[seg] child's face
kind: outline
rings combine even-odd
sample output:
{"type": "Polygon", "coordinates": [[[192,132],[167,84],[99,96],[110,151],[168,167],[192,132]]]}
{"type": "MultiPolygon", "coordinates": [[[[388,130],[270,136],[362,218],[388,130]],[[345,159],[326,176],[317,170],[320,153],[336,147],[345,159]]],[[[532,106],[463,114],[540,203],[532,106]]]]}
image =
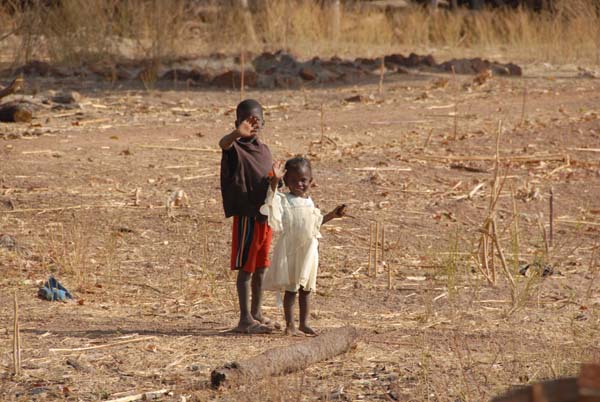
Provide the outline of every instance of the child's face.
{"type": "Polygon", "coordinates": [[[301,168],[289,171],[287,171],[284,177],[285,183],[293,195],[301,197],[306,197],[309,190],[313,181],[311,171],[306,167],[301,167],[301,168]]]}
{"type": "Polygon", "coordinates": [[[236,120],[236,127],[239,127],[244,122],[248,122],[252,128],[252,137],[256,137],[264,124],[264,121],[262,117],[262,113],[259,111],[251,111],[246,115],[240,116],[240,120],[236,120]]]}

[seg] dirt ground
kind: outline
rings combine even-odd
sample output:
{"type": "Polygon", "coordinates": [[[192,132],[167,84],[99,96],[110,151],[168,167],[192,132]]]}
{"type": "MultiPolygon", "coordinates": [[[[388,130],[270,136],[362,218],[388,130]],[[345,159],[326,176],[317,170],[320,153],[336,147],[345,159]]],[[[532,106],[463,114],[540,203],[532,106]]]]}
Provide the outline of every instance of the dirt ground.
{"type": "MultiPolygon", "coordinates": [[[[212,390],[207,383],[212,369],[234,360],[247,358],[270,348],[302,341],[282,335],[235,335],[225,332],[237,323],[235,276],[227,269],[231,222],[223,217],[220,194],[218,139],[232,129],[238,91],[189,90],[169,84],[146,92],[141,84],[115,88],[106,83],[76,79],[26,78],[29,92],[63,88],[79,91],[83,97],[77,109],[40,108],[32,124],[0,124],[0,222],[0,234],[12,235],[17,245],[0,244],[0,394],[3,401],[57,400],[82,401],[108,400],[142,392],[169,389],[163,401],[311,401],[315,400],[380,401],[483,401],[513,386],[576,374],[581,362],[600,361],[600,271],[597,260],[600,225],[600,80],[579,78],[577,68],[525,65],[523,78],[493,77],[480,86],[472,85],[473,77],[420,74],[387,76],[380,95],[376,77],[365,85],[269,91],[247,91],[245,95],[260,100],[268,110],[263,136],[276,158],[309,153],[317,183],[311,197],[324,211],[346,202],[350,216],[322,227],[320,275],[311,319],[320,332],[345,325],[356,326],[363,334],[355,349],[302,371],[232,389],[212,390]],[[512,287],[497,255],[494,261],[496,285],[487,283],[477,261],[480,230],[488,216],[499,120],[503,121],[499,142],[501,194],[495,210],[499,243],[515,283],[512,287]],[[75,294],[76,302],[49,302],[37,298],[38,285],[52,272],[75,294]],[[378,221],[385,227],[385,247],[377,275],[368,276],[369,224],[378,221]],[[13,377],[13,300],[16,293],[21,334],[22,374],[13,377]],[[179,188],[186,192],[190,206],[174,207],[170,218],[165,207],[168,196],[179,188]],[[518,274],[519,266],[529,263],[548,265],[554,272],[548,276],[518,274]],[[553,232],[549,225],[549,190],[553,193],[553,232]],[[344,99],[361,94],[361,102],[347,103],[344,99]],[[75,350],[104,344],[111,347],[75,350]]],[[[265,310],[271,318],[284,321],[273,294],[266,294],[265,310]]]]}

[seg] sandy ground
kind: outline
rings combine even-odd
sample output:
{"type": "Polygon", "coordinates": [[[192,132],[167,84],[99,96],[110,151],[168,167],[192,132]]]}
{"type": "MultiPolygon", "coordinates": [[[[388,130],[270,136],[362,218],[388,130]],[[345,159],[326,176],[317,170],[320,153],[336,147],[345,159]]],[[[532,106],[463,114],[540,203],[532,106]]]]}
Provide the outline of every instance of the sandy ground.
{"type": "MultiPolygon", "coordinates": [[[[363,335],[356,349],[298,372],[232,389],[212,390],[207,383],[212,368],[257,354],[269,348],[304,340],[275,335],[234,335],[224,332],[237,322],[234,275],[227,270],[231,222],[223,218],[219,187],[219,138],[231,130],[239,93],[165,86],[147,92],[139,85],[111,88],[107,83],[28,78],[28,90],[73,89],[84,95],[79,109],[37,110],[33,124],[0,124],[0,232],[16,238],[17,249],[0,246],[1,287],[0,302],[0,400],[48,400],[95,401],[160,389],[173,391],[161,400],[268,401],[358,400],[373,401],[481,401],[514,386],[577,373],[581,362],[600,360],[600,280],[597,260],[600,223],[600,80],[578,78],[576,69],[554,69],[539,65],[526,67],[524,79],[492,78],[480,87],[471,85],[473,77],[420,74],[388,76],[381,95],[375,81],[360,86],[315,88],[293,91],[248,91],[245,95],[260,100],[268,110],[263,136],[276,158],[309,153],[317,184],[311,196],[324,211],[345,202],[353,218],[338,219],[323,227],[320,274],[311,322],[320,332],[348,324],[359,328],[363,335]],[[498,257],[494,258],[496,285],[487,284],[477,262],[480,231],[488,215],[499,119],[503,122],[499,143],[501,191],[495,213],[499,240],[515,285],[512,289],[498,257]],[[53,303],[36,298],[38,283],[53,272],[75,295],[77,302],[53,303]],[[368,277],[369,224],[378,221],[385,225],[384,262],[368,277]],[[22,349],[22,375],[13,378],[13,295],[18,299],[22,349]],[[553,275],[520,276],[517,265],[535,262],[552,266],[553,275]],[[164,202],[177,189],[185,190],[191,206],[175,208],[168,218],[164,202]],[[549,189],[554,190],[554,216],[551,246],[549,220],[549,189]],[[135,342],[81,351],[72,349],[113,344],[127,339],[135,342]],[[344,99],[361,94],[361,103],[346,103],[344,99]]],[[[282,322],[273,294],[266,295],[265,312],[282,322]]]]}

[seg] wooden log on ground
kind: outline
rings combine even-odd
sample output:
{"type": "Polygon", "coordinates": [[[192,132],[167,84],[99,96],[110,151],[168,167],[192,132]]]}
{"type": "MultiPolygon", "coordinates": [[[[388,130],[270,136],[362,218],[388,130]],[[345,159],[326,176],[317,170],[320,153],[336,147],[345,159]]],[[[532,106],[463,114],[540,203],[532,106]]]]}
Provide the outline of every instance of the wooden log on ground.
{"type": "Polygon", "coordinates": [[[0,104],[0,122],[31,122],[32,118],[32,112],[25,104],[21,103],[14,103],[0,104]]]}
{"type": "Polygon", "coordinates": [[[0,99],[11,94],[15,93],[21,89],[23,85],[23,78],[21,77],[16,77],[11,83],[10,85],[5,88],[0,89],[0,99]]]}
{"type": "Polygon", "coordinates": [[[249,380],[253,380],[271,376],[289,373],[303,369],[315,363],[335,356],[345,352],[354,346],[358,340],[359,332],[355,327],[343,327],[325,333],[305,341],[282,347],[272,348],[259,355],[243,361],[230,363],[211,372],[211,385],[216,388],[225,385],[241,384],[249,380]]]}

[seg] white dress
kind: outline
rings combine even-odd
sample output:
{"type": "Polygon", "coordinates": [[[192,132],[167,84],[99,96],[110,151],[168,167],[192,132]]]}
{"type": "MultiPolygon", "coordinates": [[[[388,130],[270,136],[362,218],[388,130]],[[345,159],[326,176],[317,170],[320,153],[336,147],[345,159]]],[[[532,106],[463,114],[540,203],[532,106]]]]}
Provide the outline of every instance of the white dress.
{"type": "Polygon", "coordinates": [[[284,290],[296,293],[301,285],[305,291],[315,291],[318,266],[318,239],[321,238],[320,229],[323,220],[323,216],[310,198],[299,197],[289,193],[281,193],[269,187],[265,204],[261,207],[260,212],[268,217],[268,223],[274,232],[279,232],[279,237],[272,256],[270,268],[266,272],[263,286],[264,290],[284,290]]]}

